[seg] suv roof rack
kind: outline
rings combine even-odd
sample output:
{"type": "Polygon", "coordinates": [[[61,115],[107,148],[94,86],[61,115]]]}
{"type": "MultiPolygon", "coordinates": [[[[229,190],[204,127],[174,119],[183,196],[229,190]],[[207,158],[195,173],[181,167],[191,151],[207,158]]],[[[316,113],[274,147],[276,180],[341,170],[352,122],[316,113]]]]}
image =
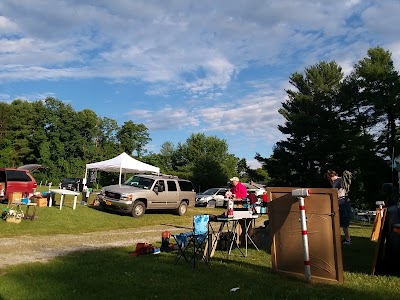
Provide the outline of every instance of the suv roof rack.
{"type": "Polygon", "coordinates": [[[166,177],[166,178],[170,178],[179,179],[179,177],[174,175],[166,174],[161,174],[161,172],[159,176],[166,177]]]}

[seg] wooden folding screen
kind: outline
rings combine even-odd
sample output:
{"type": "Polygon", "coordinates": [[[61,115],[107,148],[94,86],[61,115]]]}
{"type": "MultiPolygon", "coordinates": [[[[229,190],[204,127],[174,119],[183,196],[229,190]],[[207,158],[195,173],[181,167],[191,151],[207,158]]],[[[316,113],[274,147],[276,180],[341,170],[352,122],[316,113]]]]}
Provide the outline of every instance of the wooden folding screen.
{"type": "MultiPolygon", "coordinates": [[[[310,196],[305,198],[305,209],[307,221],[307,227],[311,268],[311,281],[334,282],[343,283],[343,266],[342,259],[337,190],[334,189],[310,188],[310,196]]],[[[304,269],[303,248],[299,206],[297,197],[292,197],[291,191],[296,188],[286,187],[275,187],[273,188],[267,188],[268,195],[271,200],[268,205],[269,209],[270,229],[272,236],[271,254],[273,269],[278,272],[299,277],[304,277],[304,269]]]]}

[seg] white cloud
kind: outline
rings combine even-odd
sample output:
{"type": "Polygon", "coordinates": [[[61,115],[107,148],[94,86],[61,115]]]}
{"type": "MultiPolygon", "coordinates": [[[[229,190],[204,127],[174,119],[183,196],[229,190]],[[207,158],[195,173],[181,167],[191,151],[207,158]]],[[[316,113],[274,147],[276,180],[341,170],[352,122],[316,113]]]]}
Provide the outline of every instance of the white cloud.
{"type": "MultiPolygon", "coordinates": [[[[400,67],[400,44],[398,35],[400,4],[394,0],[369,1],[353,0],[326,1],[286,0],[277,1],[245,0],[198,1],[182,0],[167,1],[147,0],[97,0],[42,0],[33,2],[29,0],[0,1],[0,84],[25,81],[36,82],[43,80],[47,82],[58,80],[103,78],[111,86],[132,87],[132,98],[144,98],[134,108],[108,111],[113,116],[124,115],[144,123],[150,130],[178,129],[220,134],[228,138],[232,149],[259,149],[259,145],[269,148],[282,137],[276,126],[284,121],[277,111],[286,97],[284,89],[289,88],[288,77],[292,72],[303,72],[304,68],[323,60],[336,61],[348,75],[357,61],[365,57],[369,48],[379,46],[392,51],[396,69],[400,67]],[[143,89],[142,94],[136,96],[134,86],[143,89]]],[[[100,103],[109,102],[116,106],[122,93],[114,98],[101,99],[100,103]]],[[[22,93],[6,91],[10,98],[22,93]]]]}
{"type": "MultiPolygon", "coordinates": [[[[249,61],[257,61],[261,64],[274,65],[288,59],[299,58],[297,65],[315,63],[320,58],[325,59],[327,47],[332,48],[326,38],[350,34],[352,29],[346,29],[343,25],[351,14],[349,7],[355,11],[363,3],[356,1],[339,1],[332,3],[301,1],[222,1],[218,3],[211,1],[176,1],[165,3],[157,1],[113,1],[111,6],[108,1],[79,1],[71,2],[43,0],[33,6],[30,1],[9,2],[0,4],[0,9],[4,14],[0,23],[18,36],[2,40],[3,49],[0,62],[7,71],[9,79],[74,78],[100,77],[113,78],[134,78],[144,82],[156,83],[160,82],[167,83],[170,89],[182,89],[202,94],[219,89],[225,89],[234,76],[247,67],[249,61]],[[191,74],[200,67],[204,68],[206,76],[189,81],[181,74],[191,74]],[[41,76],[32,76],[39,68],[41,76]],[[13,64],[21,65],[21,68],[10,68],[13,64]],[[58,68],[67,68],[67,72],[60,72],[58,68]],[[21,73],[21,69],[29,70],[21,73]]],[[[370,31],[379,34],[389,27],[376,19],[384,20],[382,13],[389,13],[389,18],[394,20],[397,15],[391,7],[395,5],[393,1],[383,1],[382,5],[367,9],[364,13],[364,21],[370,31]]]]}
{"type": "Polygon", "coordinates": [[[254,159],[250,160],[246,160],[247,164],[250,169],[257,169],[262,167],[261,163],[254,159]]]}
{"type": "Polygon", "coordinates": [[[197,118],[191,115],[190,111],[186,110],[183,108],[173,108],[168,106],[160,110],[155,111],[142,109],[135,109],[125,113],[138,123],[143,123],[148,129],[153,130],[161,129],[165,130],[174,129],[181,129],[185,127],[198,126],[199,124],[197,118]]]}
{"type": "Polygon", "coordinates": [[[4,34],[13,33],[17,31],[18,29],[17,25],[13,22],[7,18],[3,16],[0,16],[0,34],[4,34]]]}

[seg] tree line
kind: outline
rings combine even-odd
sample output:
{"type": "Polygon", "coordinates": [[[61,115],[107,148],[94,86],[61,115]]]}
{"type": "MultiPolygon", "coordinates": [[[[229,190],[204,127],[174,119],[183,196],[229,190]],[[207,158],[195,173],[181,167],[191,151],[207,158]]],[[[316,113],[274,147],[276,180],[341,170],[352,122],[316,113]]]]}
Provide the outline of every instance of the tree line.
{"type": "MultiPolygon", "coordinates": [[[[119,126],[115,120],[97,116],[95,112],[89,109],[76,112],[72,106],[50,96],[42,101],[29,102],[17,99],[9,103],[0,103],[0,166],[14,167],[35,162],[44,165],[48,169],[34,174],[38,181],[46,179],[57,183],[62,177],[83,177],[86,164],[111,158],[124,151],[142,161],[160,167],[162,173],[176,175],[193,181],[197,190],[226,185],[230,177],[239,176],[245,181],[263,182],[273,186],[330,187],[323,175],[330,168],[340,173],[347,169],[355,175],[350,192],[350,197],[357,207],[373,208],[376,200],[385,200],[387,196],[382,191],[383,183],[397,183],[397,171],[392,168],[392,159],[400,154],[399,126],[400,118],[400,76],[394,65],[390,52],[380,47],[368,49],[367,56],[355,64],[352,72],[345,77],[340,66],[334,61],[330,62],[322,61],[308,67],[304,71],[291,74],[289,81],[293,88],[286,90],[287,97],[278,112],[285,118],[285,123],[277,128],[287,137],[276,143],[270,156],[265,158],[258,152],[254,156],[263,166],[254,171],[248,167],[246,160],[229,153],[226,140],[200,133],[193,134],[183,143],[174,144],[169,141],[164,142],[158,154],[146,151],[146,145],[152,140],[145,125],[128,121],[119,126]]],[[[100,171],[99,184],[108,184],[117,178],[114,174],[106,174],[100,171]]]]}
{"type": "MultiPolygon", "coordinates": [[[[87,109],[76,112],[71,105],[54,98],[49,97],[41,101],[30,102],[18,99],[8,103],[0,102],[0,166],[7,167],[17,167],[27,164],[41,164],[47,168],[34,174],[36,181],[51,182],[58,184],[64,177],[84,177],[87,163],[109,159],[125,152],[142,161],[159,167],[162,173],[176,175],[193,181],[197,190],[218,186],[226,186],[230,177],[239,175],[245,178],[251,175],[254,179],[265,181],[267,175],[264,170],[253,171],[247,167],[246,160],[229,153],[227,142],[214,136],[206,136],[202,133],[192,134],[185,143],[179,143],[175,145],[168,140],[162,145],[159,153],[148,152],[145,147],[151,140],[147,127],[143,124],[137,124],[132,121],[128,121],[119,126],[115,120],[105,117],[98,117],[94,111],[87,109]]],[[[117,175],[104,172],[99,172],[98,182],[100,186],[112,183],[118,179],[117,175]]]]}

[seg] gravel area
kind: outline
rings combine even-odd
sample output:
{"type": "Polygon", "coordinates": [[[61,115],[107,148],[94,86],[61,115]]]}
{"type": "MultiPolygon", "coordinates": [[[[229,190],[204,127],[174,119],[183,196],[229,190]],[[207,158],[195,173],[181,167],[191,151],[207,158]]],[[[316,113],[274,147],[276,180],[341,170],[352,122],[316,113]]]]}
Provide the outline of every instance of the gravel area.
{"type": "Polygon", "coordinates": [[[12,238],[0,238],[0,247],[2,250],[2,257],[0,261],[0,269],[12,265],[33,262],[45,262],[57,257],[76,251],[111,248],[115,247],[132,246],[132,251],[137,242],[153,243],[157,242],[161,243],[161,232],[167,230],[173,233],[177,233],[182,232],[182,228],[178,228],[162,226],[151,226],[151,227],[135,229],[127,229],[76,234],[62,234],[47,236],[23,236],[12,238]]]}

